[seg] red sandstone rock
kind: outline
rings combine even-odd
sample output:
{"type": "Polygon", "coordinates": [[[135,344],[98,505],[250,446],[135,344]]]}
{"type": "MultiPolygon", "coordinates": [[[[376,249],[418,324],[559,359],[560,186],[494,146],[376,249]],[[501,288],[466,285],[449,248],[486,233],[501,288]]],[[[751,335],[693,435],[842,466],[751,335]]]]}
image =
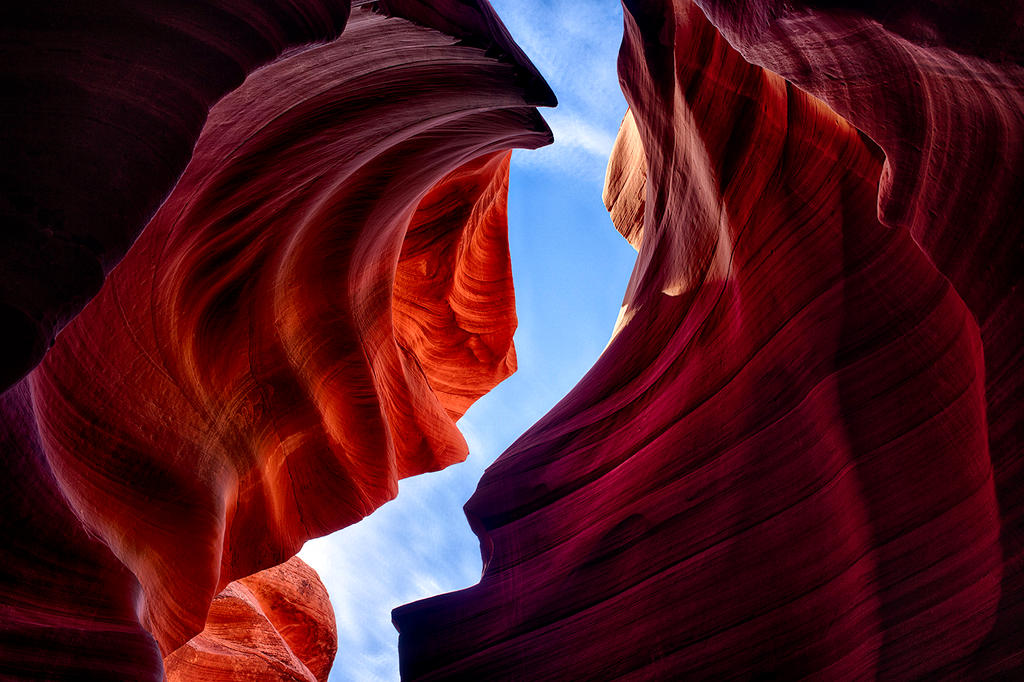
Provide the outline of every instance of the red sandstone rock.
{"type": "Polygon", "coordinates": [[[39,361],[57,333],[96,292],[172,187],[185,166],[211,106],[254,69],[292,46],[335,38],[345,25],[350,3],[327,0],[298,0],[278,3],[247,0],[134,0],[130,3],[83,0],[58,2],[6,3],[0,31],[0,66],[5,98],[0,111],[0,216],[5,228],[0,233],[0,390],[6,389],[39,361]]]}
{"type": "MultiPolygon", "coordinates": [[[[288,559],[308,540],[356,521],[396,494],[398,478],[447,466],[464,458],[467,446],[453,423],[469,404],[514,369],[514,306],[506,238],[505,208],[509,148],[549,143],[550,133],[532,104],[545,89],[525,75],[533,68],[496,48],[501,36],[453,36],[365,10],[358,10],[340,40],[294,53],[257,71],[212,110],[184,176],[98,295],[63,332],[41,366],[4,396],[3,547],[0,598],[4,611],[0,672],[77,679],[90,670],[109,670],[135,680],[159,678],[160,654],[169,655],[203,629],[210,602],[228,583],[288,559]]],[[[288,644],[308,668],[311,659],[288,644]]]]}
{"type": "Polygon", "coordinates": [[[504,25],[487,0],[377,0],[374,4],[379,12],[407,19],[417,24],[433,28],[449,35],[457,37],[465,43],[487,50],[516,69],[516,76],[528,102],[535,105],[554,106],[557,101],[555,95],[537,69],[511,37],[504,25]]]}
{"type": "Polygon", "coordinates": [[[782,679],[908,679],[948,672],[977,655],[996,626],[1007,577],[1016,574],[1000,546],[1001,521],[989,451],[982,341],[972,311],[907,230],[880,224],[875,208],[883,159],[876,146],[822,102],[740,57],[691,3],[678,2],[627,2],[620,75],[645,154],[622,152],[624,130],[609,172],[609,196],[646,178],[645,211],[631,199],[615,220],[622,233],[643,236],[617,333],[596,365],[572,392],[489,468],[465,509],[485,556],[479,585],[395,610],[405,679],[715,679],[764,676],[782,679]],[[643,214],[643,227],[620,223],[643,214]]]}
{"type": "Polygon", "coordinates": [[[314,570],[295,556],[285,563],[232,583],[214,598],[204,631],[164,659],[168,681],[218,680],[231,681],[237,680],[326,682],[337,648],[337,635],[333,611],[325,588],[314,570]]]}
{"type": "Polygon", "coordinates": [[[516,370],[513,336],[517,323],[507,232],[507,193],[509,174],[509,153],[496,153],[469,162],[434,186],[420,203],[404,237],[393,289],[392,311],[398,344],[416,358],[433,392],[452,420],[460,418],[472,403],[516,370]]]}
{"type": "Polygon", "coordinates": [[[1024,210],[1024,3],[1017,1],[986,3],[924,0],[896,3],[791,2],[698,0],[725,35],[751,61],[769,68],[819,97],[877,142],[886,155],[879,188],[879,217],[885,225],[908,230],[964,300],[979,325],[984,348],[988,438],[1003,526],[1001,541],[1009,572],[1004,579],[999,622],[967,670],[958,668],[947,673],[983,677],[1024,667],[1019,642],[1024,641],[1024,488],[1024,430],[1021,417],[1024,403],[1024,292],[1024,210]]]}

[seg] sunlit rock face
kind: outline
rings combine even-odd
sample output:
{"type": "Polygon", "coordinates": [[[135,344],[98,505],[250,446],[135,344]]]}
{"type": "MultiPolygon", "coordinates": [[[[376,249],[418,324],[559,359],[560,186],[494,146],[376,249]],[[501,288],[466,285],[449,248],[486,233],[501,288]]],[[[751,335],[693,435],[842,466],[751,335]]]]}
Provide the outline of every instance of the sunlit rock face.
{"type": "Polygon", "coordinates": [[[0,233],[0,348],[5,362],[0,363],[0,390],[6,389],[39,361],[57,333],[92,298],[184,170],[210,107],[255,69],[291,47],[338,37],[345,24],[350,4],[328,0],[300,0],[272,3],[249,0],[143,0],[121,3],[74,0],[6,6],[0,32],[0,68],[6,95],[0,111],[0,215],[5,227],[0,233]]]}
{"type": "MultiPolygon", "coordinates": [[[[1015,440],[995,429],[1000,420],[1019,430],[1019,417],[999,416],[992,386],[1017,387],[1015,378],[985,378],[991,324],[1012,301],[1010,227],[990,223],[992,215],[1009,217],[1021,195],[1006,192],[1019,181],[1018,145],[1007,151],[1011,165],[995,170],[996,193],[970,198],[985,216],[945,212],[952,196],[981,185],[975,158],[995,159],[1000,145],[1014,141],[1019,108],[998,109],[990,98],[973,125],[924,128],[913,178],[899,175],[908,158],[884,160],[891,141],[839,105],[835,107],[879,141],[881,149],[820,100],[740,56],[691,2],[625,2],[625,35],[618,68],[630,109],[610,164],[605,198],[619,229],[639,250],[614,339],[581,383],[488,469],[465,510],[482,546],[485,573],[477,586],[396,609],[404,678],[413,679],[715,679],[767,676],[780,679],[914,679],[971,670],[1004,671],[1020,665],[1020,638],[1009,638],[1020,564],[1010,551],[1020,496],[1010,496],[1019,449],[1003,450],[1008,473],[993,475],[996,442],[1015,440]],[[970,258],[952,268],[954,245],[993,260],[987,277],[970,258]],[[989,132],[994,136],[960,168],[956,150],[989,132]],[[912,179],[922,186],[914,195],[893,188],[912,179]],[[982,290],[994,295],[987,309],[977,307],[982,290]],[[906,224],[888,219],[902,211],[915,219],[906,224]],[[925,219],[938,214],[933,234],[925,219]]],[[[824,72],[792,43],[821,38],[794,30],[774,32],[763,54],[804,64],[801,74],[844,87],[855,106],[879,107],[874,78],[913,79],[901,53],[878,51],[870,73],[824,72]]],[[[924,78],[885,109],[931,110],[928,96],[947,102],[942,111],[956,111],[955,73],[943,92],[924,78]]],[[[827,40],[838,46],[861,39],[867,20],[836,13],[827,40]]],[[[720,10],[743,36],[763,29],[764,17],[720,10]]],[[[894,141],[910,131],[880,123],[894,141]]],[[[979,91],[999,74],[984,71],[979,91]]]]}
{"type": "Polygon", "coordinates": [[[3,542],[0,546],[0,674],[76,679],[95,670],[125,679],[159,679],[165,655],[209,671],[227,664],[173,653],[204,629],[208,612],[257,628],[226,645],[223,629],[206,633],[218,640],[201,650],[241,646],[253,636],[270,646],[278,635],[316,679],[323,673],[277,629],[264,601],[257,609],[234,581],[285,561],[307,541],[355,522],[395,495],[398,479],[462,461],[468,449],[454,422],[473,401],[514,370],[515,311],[507,242],[506,205],[509,149],[547,144],[552,136],[533,105],[554,103],[552,95],[486,4],[460,3],[441,16],[416,2],[393,2],[374,11],[355,8],[340,39],[295,51],[256,71],[212,109],[182,177],[93,301],[64,329],[40,366],[3,395],[3,542]]]}
{"type": "Polygon", "coordinates": [[[204,631],[166,658],[165,663],[167,679],[171,682],[253,680],[263,682],[291,681],[326,682],[337,648],[337,634],[333,612],[326,589],[314,570],[296,556],[283,564],[233,582],[213,599],[204,631]]]}
{"type": "Polygon", "coordinates": [[[612,221],[616,228],[635,249],[639,250],[642,241],[644,216],[646,201],[646,183],[647,163],[641,140],[631,111],[627,111],[614,144],[607,168],[603,199],[612,221]]]}

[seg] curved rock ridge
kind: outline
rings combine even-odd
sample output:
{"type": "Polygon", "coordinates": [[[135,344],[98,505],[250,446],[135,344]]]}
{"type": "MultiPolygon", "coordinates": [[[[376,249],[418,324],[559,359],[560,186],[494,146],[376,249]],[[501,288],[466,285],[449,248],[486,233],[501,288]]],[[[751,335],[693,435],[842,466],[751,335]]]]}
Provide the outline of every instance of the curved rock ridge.
{"type": "Polygon", "coordinates": [[[528,103],[539,106],[557,106],[557,98],[537,68],[515,42],[488,0],[353,0],[353,6],[369,6],[380,12],[405,19],[459,38],[462,42],[487,50],[489,54],[515,67],[517,81],[522,88],[528,103]]]}
{"type": "Polygon", "coordinates": [[[16,657],[38,662],[46,677],[75,677],[103,656],[66,643],[102,641],[134,679],[160,678],[160,653],[166,657],[202,630],[212,601],[230,582],[287,560],[307,541],[355,522],[394,496],[399,478],[445,467],[464,458],[468,449],[454,422],[473,401],[514,370],[515,317],[505,213],[510,148],[550,144],[551,133],[533,105],[523,66],[494,49],[370,10],[355,9],[341,39],[295,52],[256,71],[211,110],[190,162],[177,185],[93,301],[65,328],[40,366],[5,395],[4,557],[0,601],[9,612],[2,635],[19,645],[0,652],[0,670],[23,670],[16,657]]]}
{"type": "Polygon", "coordinates": [[[287,562],[231,583],[214,598],[203,632],[167,657],[164,662],[168,681],[172,682],[252,680],[262,682],[294,681],[309,682],[326,682],[337,650],[337,634],[333,610],[326,590],[315,571],[296,556],[287,562]]]}
{"type": "Polygon", "coordinates": [[[414,357],[438,400],[452,419],[457,421],[471,404],[515,371],[516,360],[513,337],[517,322],[507,231],[507,197],[510,153],[500,152],[478,157],[447,176],[422,199],[404,237],[393,288],[392,313],[398,345],[414,357]]]}
{"type": "Polygon", "coordinates": [[[876,205],[884,158],[871,141],[820,101],[741,57],[689,1],[628,1],[619,73],[637,130],[627,117],[611,164],[607,197],[646,180],[643,213],[630,198],[616,220],[619,231],[642,238],[616,336],[581,383],[488,469],[465,511],[483,546],[484,572],[479,585],[395,609],[404,679],[714,679],[765,675],[785,679],[914,679],[948,671],[977,655],[996,623],[1006,567],[999,538],[1002,526],[989,453],[982,341],[973,312],[905,228],[893,229],[879,222],[876,205]],[[636,134],[644,155],[623,149],[636,134]],[[643,215],[643,226],[619,222],[643,215]]]}
{"type": "Polygon", "coordinates": [[[200,3],[178,0],[141,0],[125,3],[74,0],[60,3],[28,3],[6,7],[0,33],[0,69],[6,94],[0,117],[0,215],[5,226],[0,236],[0,322],[3,362],[0,366],[0,391],[5,389],[36,365],[59,331],[96,294],[112,267],[116,265],[183,171],[211,106],[255,68],[274,59],[287,48],[339,36],[351,8],[347,0],[295,0],[273,3],[250,0],[212,0],[200,3]]]}

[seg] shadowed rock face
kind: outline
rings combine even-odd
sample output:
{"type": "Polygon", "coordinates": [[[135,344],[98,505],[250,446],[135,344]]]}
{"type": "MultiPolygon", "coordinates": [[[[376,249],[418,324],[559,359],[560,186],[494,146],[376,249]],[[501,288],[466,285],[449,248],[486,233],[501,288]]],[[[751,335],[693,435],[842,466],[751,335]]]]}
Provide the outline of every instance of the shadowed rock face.
{"type": "Polygon", "coordinates": [[[145,681],[162,679],[161,655],[156,641],[139,624],[136,604],[140,595],[139,583],[100,540],[91,535],[68,507],[48,465],[39,439],[29,389],[23,381],[0,396],[0,450],[3,454],[3,475],[0,479],[0,538],[0,678],[72,680],[114,678],[145,681]]]}
{"type": "MultiPolygon", "coordinates": [[[[791,44],[827,40],[814,32],[813,13],[757,46],[767,66],[802,64],[782,72],[801,85],[836,82],[853,108],[843,108],[834,90],[810,88],[871,135],[887,154],[821,101],[739,56],[695,5],[682,1],[628,2],[619,72],[630,109],[611,160],[605,197],[618,228],[640,250],[614,338],[596,365],[571,393],[488,469],[465,511],[482,544],[485,569],[479,585],[396,609],[403,675],[410,679],[680,679],[767,675],[787,679],[905,679],[974,669],[997,673],[1020,665],[1019,637],[1012,637],[1021,570],[1011,548],[1019,505],[1012,477],[1020,448],[997,424],[1020,427],[1005,411],[1020,374],[1014,361],[995,379],[991,356],[1016,357],[999,316],[1015,301],[1013,257],[1020,231],[990,219],[1011,214],[1019,196],[1019,144],[1008,149],[1010,167],[997,170],[991,194],[956,197],[982,181],[964,176],[1017,137],[1013,66],[981,72],[977,103],[955,104],[966,71],[946,72],[941,64],[903,75],[917,56],[878,51],[870,74],[832,73],[791,44]],[[907,129],[855,115],[859,109],[934,111],[925,94],[968,127],[923,128],[929,139],[915,159],[889,150],[907,129]],[[920,76],[918,87],[882,96],[876,80],[884,71],[896,84],[920,76]],[[953,168],[958,151],[988,135],[963,167],[953,168]],[[972,201],[984,218],[942,211],[972,201]],[[912,179],[921,185],[913,195],[897,188],[912,179]],[[955,259],[953,243],[969,252],[955,259]]],[[[748,15],[719,4],[710,12],[744,40],[767,22],[755,7],[748,15]]],[[[877,23],[836,12],[827,37],[841,50],[877,23]]]]}
{"type": "Polygon", "coordinates": [[[907,230],[956,289],[979,324],[984,348],[988,437],[1003,528],[1001,539],[1008,571],[1004,579],[1000,618],[985,644],[969,662],[961,662],[949,674],[990,675],[1024,666],[1020,643],[1024,637],[1024,509],[1021,503],[1024,480],[1024,432],[1020,415],[1024,397],[1024,346],[1021,342],[1024,313],[1024,170],[1024,3],[912,2],[905,3],[755,2],[698,1],[711,18],[750,61],[770,68],[823,100],[880,144],[886,156],[879,187],[879,216],[888,227],[907,230]]]}
{"type": "Polygon", "coordinates": [[[1020,451],[1021,441],[1008,435],[1021,398],[1019,326],[1022,304],[1019,284],[1024,268],[1022,201],[1024,197],[1024,33],[1024,5],[1012,2],[983,7],[968,3],[911,2],[889,9],[869,3],[857,9],[833,8],[831,3],[719,2],[704,0],[698,3],[746,58],[778,73],[825,101],[879,144],[887,157],[879,186],[879,216],[887,226],[906,229],[958,291],[978,321],[985,343],[993,456],[998,470],[1008,450],[1020,451]]]}
{"type": "Polygon", "coordinates": [[[0,390],[5,389],[35,365],[60,331],[97,291],[175,183],[187,163],[210,107],[258,66],[272,60],[289,47],[338,37],[349,13],[348,2],[311,0],[271,3],[248,0],[215,0],[200,3],[175,0],[141,0],[128,3],[75,1],[55,3],[30,3],[6,7],[0,33],[0,71],[6,95],[0,114],[0,210],[0,322],[3,362],[0,366],[0,390]]]}
{"type": "Polygon", "coordinates": [[[333,611],[327,592],[315,571],[296,556],[283,564],[260,572],[232,583],[213,600],[204,630],[165,659],[167,679],[172,682],[253,680],[271,682],[290,680],[305,682],[326,682],[337,648],[337,634],[333,611]]]}
{"type": "MultiPolygon", "coordinates": [[[[93,301],[65,328],[41,365],[4,395],[3,555],[0,559],[0,674],[77,678],[89,670],[112,671],[126,679],[159,679],[161,661],[202,630],[216,594],[215,614],[252,624],[270,646],[278,636],[234,581],[289,559],[306,541],[357,521],[396,494],[398,478],[441,468],[466,457],[466,444],[453,423],[471,403],[514,370],[515,317],[505,213],[509,148],[543,146],[551,135],[532,103],[553,103],[529,62],[501,50],[504,31],[487,4],[465,9],[496,34],[476,34],[477,24],[448,16],[452,35],[381,13],[357,8],[339,40],[294,52],[257,71],[212,109],[184,175],[93,301]]],[[[239,641],[220,629],[210,647],[246,645],[242,627],[239,641]]],[[[280,632],[296,659],[318,678],[324,674],[280,632]]],[[[236,663],[201,661],[182,651],[175,661],[223,669],[236,663]]]]}

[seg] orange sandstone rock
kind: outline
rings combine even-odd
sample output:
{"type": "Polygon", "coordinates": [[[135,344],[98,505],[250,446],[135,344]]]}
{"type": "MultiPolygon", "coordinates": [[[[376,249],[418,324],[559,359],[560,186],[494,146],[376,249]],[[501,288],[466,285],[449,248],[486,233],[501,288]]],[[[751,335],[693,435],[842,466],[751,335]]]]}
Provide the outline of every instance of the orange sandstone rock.
{"type": "Polygon", "coordinates": [[[603,195],[604,202],[613,223],[618,230],[635,249],[639,250],[643,239],[643,227],[646,202],[647,163],[641,140],[631,111],[627,111],[614,144],[608,164],[603,195]]]}
{"type": "Polygon", "coordinates": [[[333,612],[326,589],[313,569],[295,556],[284,563],[234,582],[213,599],[204,630],[168,656],[164,661],[168,682],[253,680],[263,682],[291,681],[326,682],[337,648],[337,634],[333,612]]]}

